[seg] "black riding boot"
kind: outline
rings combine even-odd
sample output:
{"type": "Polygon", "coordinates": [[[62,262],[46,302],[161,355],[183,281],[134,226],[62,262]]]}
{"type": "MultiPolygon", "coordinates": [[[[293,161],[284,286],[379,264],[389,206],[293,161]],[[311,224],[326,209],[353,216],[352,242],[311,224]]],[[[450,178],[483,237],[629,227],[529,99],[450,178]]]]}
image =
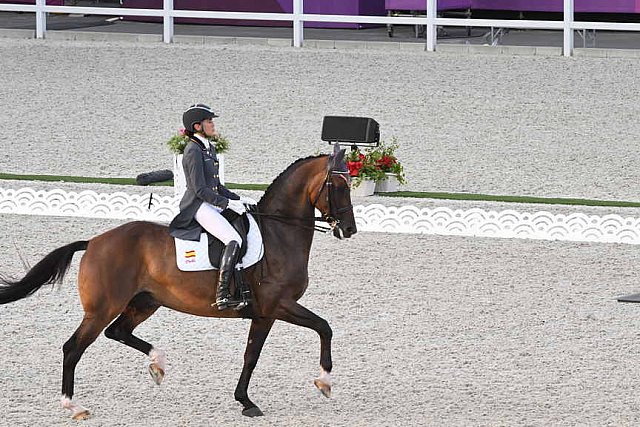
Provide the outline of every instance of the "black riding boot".
{"type": "Polygon", "coordinates": [[[215,305],[219,310],[223,310],[231,306],[235,306],[242,301],[234,299],[230,293],[229,288],[230,283],[235,267],[240,249],[239,243],[235,241],[231,241],[225,248],[222,254],[220,263],[217,294],[215,305]]]}

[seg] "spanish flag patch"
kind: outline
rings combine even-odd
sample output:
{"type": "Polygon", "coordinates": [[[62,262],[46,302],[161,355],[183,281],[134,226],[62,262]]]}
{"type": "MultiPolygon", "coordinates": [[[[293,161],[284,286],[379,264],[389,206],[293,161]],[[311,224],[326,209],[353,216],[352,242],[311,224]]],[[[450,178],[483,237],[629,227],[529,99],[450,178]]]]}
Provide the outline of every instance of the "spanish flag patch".
{"type": "Polygon", "coordinates": [[[185,258],[192,258],[196,257],[196,251],[194,250],[189,250],[191,251],[186,251],[184,255],[185,258]]]}

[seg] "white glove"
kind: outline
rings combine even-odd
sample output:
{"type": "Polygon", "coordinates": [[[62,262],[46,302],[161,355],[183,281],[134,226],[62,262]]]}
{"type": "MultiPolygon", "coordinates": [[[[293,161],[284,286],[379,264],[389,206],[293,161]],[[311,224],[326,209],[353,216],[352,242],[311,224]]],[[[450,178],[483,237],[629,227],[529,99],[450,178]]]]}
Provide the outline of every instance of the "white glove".
{"type": "Polygon", "coordinates": [[[241,215],[246,212],[246,209],[243,203],[239,200],[232,200],[230,199],[228,203],[227,208],[232,210],[238,214],[241,215]]]}
{"type": "Polygon", "coordinates": [[[241,196],[240,197],[240,202],[241,202],[245,205],[255,206],[258,203],[253,199],[249,197],[241,196]]]}

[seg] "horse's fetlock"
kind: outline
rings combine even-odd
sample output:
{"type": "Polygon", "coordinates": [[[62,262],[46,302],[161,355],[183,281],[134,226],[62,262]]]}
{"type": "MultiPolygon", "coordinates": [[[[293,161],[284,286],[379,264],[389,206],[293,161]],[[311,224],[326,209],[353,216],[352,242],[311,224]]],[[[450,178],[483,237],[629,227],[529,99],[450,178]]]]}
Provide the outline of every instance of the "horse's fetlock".
{"type": "Polygon", "coordinates": [[[104,334],[107,338],[112,339],[118,341],[119,339],[119,334],[120,336],[118,329],[110,326],[104,332],[104,334]]]}

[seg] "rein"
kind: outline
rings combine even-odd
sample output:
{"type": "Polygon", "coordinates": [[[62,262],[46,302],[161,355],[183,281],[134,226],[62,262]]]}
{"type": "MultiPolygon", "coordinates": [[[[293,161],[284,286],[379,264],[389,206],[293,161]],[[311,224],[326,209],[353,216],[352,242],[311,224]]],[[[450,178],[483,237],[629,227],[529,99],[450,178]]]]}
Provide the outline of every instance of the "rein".
{"type": "Polygon", "coordinates": [[[340,222],[335,216],[353,209],[353,205],[345,206],[334,211],[331,197],[333,185],[330,178],[334,174],[339,176],[346,180],[345,175],[348,175],[348,171],[328,171],[315,199],[312,204],[314,208],[326,186],[328,188],[327,195],[327,200],[329,207],[329,214],[323,213],[321,217],[316,216],[310,217],[298,217],[276,214],[271,214],[259,212],[256,205],[255,209],[250,211],[253,215],[271,218],[286,223],[290,223],[290,221],[308,221],[310,220],[327,222],[331,226],[325,227],[318,225],[310,226],[292,223],[290,224],[298,227],[326,233],[334,230],[340,222]]]}
{"type": "Polygon", "coordinates": [[[285,223],[289,223],[295,226],[306,229],[311,229],[315,231],[319,231],[325,233],[332,230],[332,227],[325,227],[317,225],[311,226],[300,224],[291,223],[288,221],[306,221],[310,220],[319,221],[324,221],[329,222],[326,218],[322,217],[295,217],[283,215],[263,213],[256,210],[250,210],[250,213],[253,215],[271,218],[279,221],[285,223]]]}

